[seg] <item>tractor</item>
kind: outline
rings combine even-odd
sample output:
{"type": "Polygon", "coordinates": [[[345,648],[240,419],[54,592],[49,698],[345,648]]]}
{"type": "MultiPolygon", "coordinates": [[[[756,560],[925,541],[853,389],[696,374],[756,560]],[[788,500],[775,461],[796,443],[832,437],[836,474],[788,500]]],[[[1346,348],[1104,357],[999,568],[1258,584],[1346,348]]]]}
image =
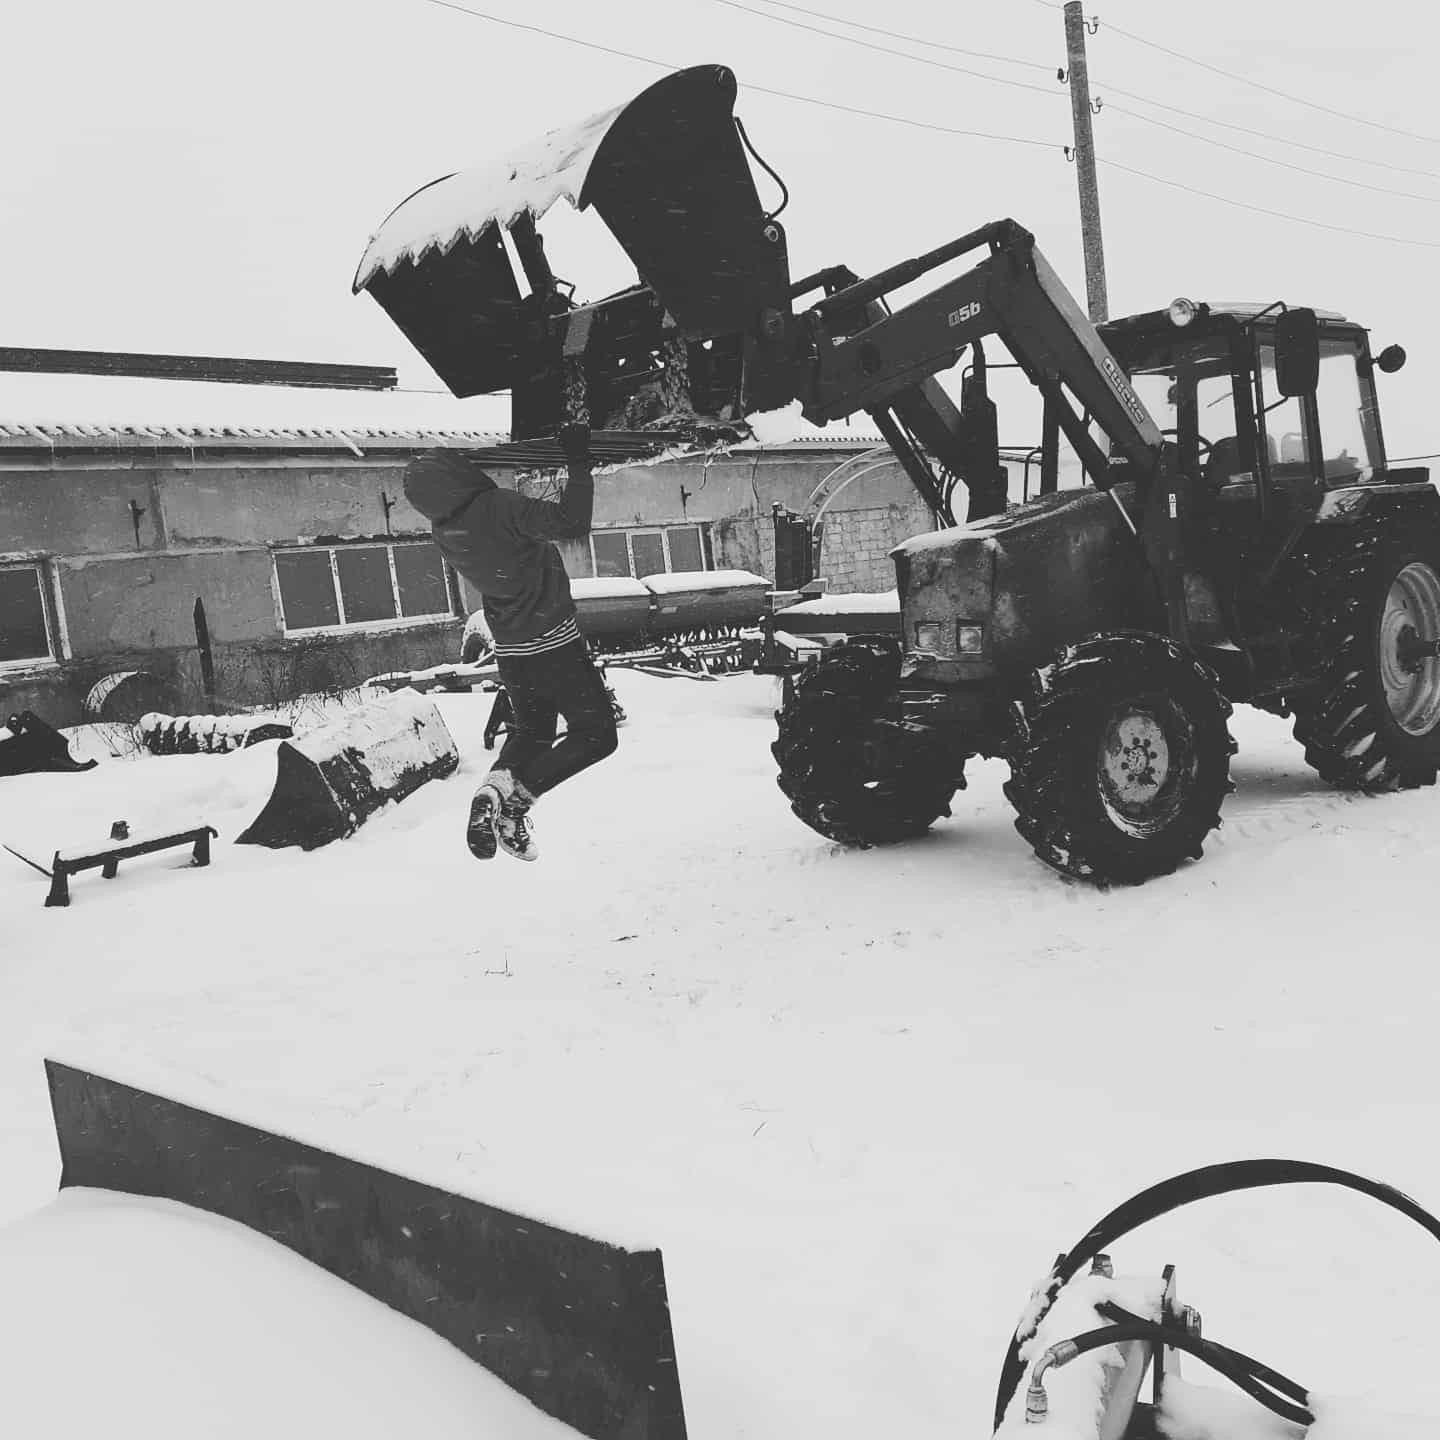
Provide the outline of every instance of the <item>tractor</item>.
{"type": "Polygon", "coordinates": [[[1229,716],[1238,701],[1291,717],[1308,761],[1329,784],[1369,792],[1433,784],[1440,759],[1440,497],[1425,470],[1388,466],[1374,379],[1405,362],[1398,345],[1372,356],[1365,329],[1337,314],[1288,305],[1173,304],[1094,326],[1021,224],[1004,218],[866,278],[837,265],[792,280],[780,208],[765,210],[746,153],[771,175],[733,111],[738,82],[725,66],[698,66],[666,76],[627,104],[546,136],[505,161],[434,181],[396,208],[367,244],[353,287],[370,292],[458,397],[510,387],[513,446],[530,461],[559,463],[553,435],[569,420],[590,423],[596,461],[626,462],[680,443],[719,444],[744,432],[747,417],[794,403],[817,425],[868,413],[931,509],[937,527],[894,551],[901,610],[900,636],[852,636],[795,679],[777,716],[778,783],[799,819],[830,840],[863,847],[917,837],[948,811],[972,757],[1003,757],[1018,831],[1055,871],[1098,884],[1143,882],[1199,857],[1231,788],[1229,716]],[[553,271],[536,224],[559,198],[598,213],[637,267],[637,285],[587,305],[553,271]],[[989,376],[1002,363],[1020,370],[1044,401],[1038,494],[1012,503],[989,376]],[[970,267],[893,310],[894,293],[963,259],[970,267]],[[935,377],[965,362],[958,404],[935,377]],[[1084,483],[1061,487],[1062,439],[1084,483]]]}

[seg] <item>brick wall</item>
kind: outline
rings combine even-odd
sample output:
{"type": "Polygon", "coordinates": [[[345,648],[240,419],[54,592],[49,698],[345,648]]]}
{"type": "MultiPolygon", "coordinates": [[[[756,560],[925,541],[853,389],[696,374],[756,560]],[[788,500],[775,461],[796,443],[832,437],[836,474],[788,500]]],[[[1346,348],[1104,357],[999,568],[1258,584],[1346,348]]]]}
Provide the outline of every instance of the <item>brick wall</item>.
{"type": "Polygon", "coordinates": [[[894,565],[888,554],[901,541],[934,528],[928,509],[918,497],[911,503],[898,503],[861,509],[826,511],[816,573],[828,581],[830,592],[880,592],[895,588],[894,565]]]}

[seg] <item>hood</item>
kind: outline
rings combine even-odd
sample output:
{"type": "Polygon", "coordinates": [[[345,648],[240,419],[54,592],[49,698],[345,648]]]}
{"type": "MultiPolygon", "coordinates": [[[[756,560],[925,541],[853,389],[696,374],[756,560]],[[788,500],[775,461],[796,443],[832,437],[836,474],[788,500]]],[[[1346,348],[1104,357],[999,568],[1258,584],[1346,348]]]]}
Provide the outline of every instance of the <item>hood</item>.
{"type": "Polygon", "coordinates": [[[407,500],[414,508],[433,522],[446,519],[483,491],[496,489],[495,482],[471,457],[451,451],[426,453],[410,463],[405,470],[403,486],[407,500]]]}

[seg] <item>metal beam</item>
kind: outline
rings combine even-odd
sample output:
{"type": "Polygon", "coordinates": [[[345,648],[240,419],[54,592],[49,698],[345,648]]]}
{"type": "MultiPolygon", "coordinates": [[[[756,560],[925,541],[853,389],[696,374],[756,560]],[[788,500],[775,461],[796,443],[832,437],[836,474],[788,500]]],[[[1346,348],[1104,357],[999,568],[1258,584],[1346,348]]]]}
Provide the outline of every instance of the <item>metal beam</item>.
{"type": "Polygon", "coordinates": [[[0,347],[0,371],[15,372],[84,374],[301,387],[380,391],[394,389],[398,382],[395,368],[358,365],[220,357],[19,347],[0,347]]]}

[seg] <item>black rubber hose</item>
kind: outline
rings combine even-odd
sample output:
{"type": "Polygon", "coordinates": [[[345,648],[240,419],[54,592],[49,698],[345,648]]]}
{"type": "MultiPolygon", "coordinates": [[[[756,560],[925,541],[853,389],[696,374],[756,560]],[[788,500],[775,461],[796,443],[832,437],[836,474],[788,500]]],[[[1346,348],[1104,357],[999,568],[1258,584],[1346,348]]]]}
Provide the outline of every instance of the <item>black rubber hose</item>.
{"type": "Polygon", "coordinates": [[[787,208],[790,198],[788,188],[782,178],[758,153],[750,140],[740,117],[733,116],[734,123],[745,148],[760,166],[775,180],[782,193],[781,204],[774,210],[765,215],[765,223],[773,222],[787,208]]]}
{"type": "MultiPolygon", "coordinates": [[[[1241,1367],[1271,1389],[1303,1405],[1308,1403],[1308,1389],[1263,1363],[1218,1342],[1204,1337],[1197,1337],[1217,1352],[1241,1367]]],[[[1113,1303],[1105,1302],[1095,1308],[1103,1317],[1115,1324],[1151,1323],[1113,1303]]],[[[1170,1329],[1162,1325],[1161,1329],[1171,1334],[1170,1329]]]]}
{"type": "MultiPolygon", "coordinates": [[[[1037,1325],[1064,1284],[1090,1259],[1119,1237],[1157,1217],[1195,1201],[1249,1189],[1297,1183],[1331,1183],[1363,1193],[1411,1218],[1433,1237],[1440,1241],[1440,1221],[1403,1193],[1390,1186],[1347,1171],[1310,1162],[1279,1159],[1253,1159],[1208,1166],[1167,1179],[1135,1195],[1091,1227],[1075,1246],[1052,1266],[1043,1303],[1035,1317],[1037,1325]]],[[[1024,1368],[1018,1350],[1027,1336],[1016,1331],[1009,1342],[997,1390],[994,1422],[997,1429],[1024,1368]]]]}
{"type": "Polygon", "coordinates": [[[1138,1340],[1150,1340],[1192,1354],[1248,1394],[1260,1404],[1288,1421],[1307,1427],[1313,1425],[1314,1417],[1309,1410],[1278,1397],[1258,1381],[1248,1367],[1257,1363],[1204,1339],[1148,1321],[1134,1320],[1092,1330],[1058,1343],[1074,1348],[1070,1358],[1104,1346],[1138,1340]]]}

